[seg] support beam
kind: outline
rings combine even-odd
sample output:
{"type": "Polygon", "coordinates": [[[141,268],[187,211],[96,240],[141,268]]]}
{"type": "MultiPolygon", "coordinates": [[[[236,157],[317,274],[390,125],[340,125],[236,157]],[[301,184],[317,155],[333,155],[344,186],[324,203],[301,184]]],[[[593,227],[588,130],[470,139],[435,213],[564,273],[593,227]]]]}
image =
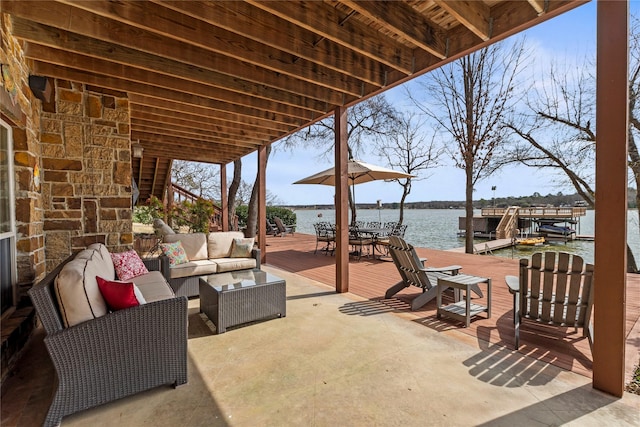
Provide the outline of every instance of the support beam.
{"type": "Polygon", "coordinates": [[[620,398],[624,392],[625,350],[625,303],[627,260],[626,255],[627,217],[628,129],[628,1],[611,1],[599,0],[597,6],[597,53],[596,120],[597,135],[596,152],[596,186],[597,190],[595,223],[594,328],[593,363],[593,387],[620,398]]]}
{"type": "Polygon", "coordinates": [[[258,154],[258,219],[257,217],[258,225],[257,236],[261,253],[261,263],[266,263],[266,176],[267,154],[267,146],[262,146],[257,150],[258,154]]]}
{"type": "Polygon", "coordinates": [[[229,231],[229,218],[228,205],[227,182],[227,171],[226,164],[220,164],[220,184],[221,198],[222,220],[222,231],[229,231]]]}
{"type": "Polygon", "coordinates": [[[348,176],[347,167],[348,155],[347,142],[348,138],[347,125],[347,109],[343,107],[337,107],[334,112],[335,134],[335,200],[336,222],[336,292],[341,293],[348,292],[349,276],[349,258],[348,235],[348,176]]]}

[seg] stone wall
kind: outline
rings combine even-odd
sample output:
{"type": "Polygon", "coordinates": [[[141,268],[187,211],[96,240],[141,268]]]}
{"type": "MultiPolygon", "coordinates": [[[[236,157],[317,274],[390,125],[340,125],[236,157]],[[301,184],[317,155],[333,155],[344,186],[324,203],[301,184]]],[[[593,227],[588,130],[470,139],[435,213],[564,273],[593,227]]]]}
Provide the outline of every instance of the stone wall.
{"type": "Polygon", "coordinates": [[[40,101],[34,97],[28,86],[29,69],[20,44],[11,34],[11,26],[7,15],[0,15],[0,63],[2,67],[2,75],[0,79],[0,117],[12,127],[14,156],[16,222],[17,302],[17,309],[3,314],[1,325],[2,333],[2,344],[0,356],[1,376],[3,381],[8,376],[12,366],[18,358],[35,325],[35,316],[26,292],[35,282],[43,277],[46,271],[43,225],[42,196],[37,185],[40,151],[40,101]]]}
{"type": "Polygon", "coordinates": [[[55,103],[44,110],[41,117],[42,179],[45,241],[47,270],[51,269],[74,251],[84,248],[94,242],[104,243],[112,250],[120,250],[132,244],[131,158],[129,128],[129,106],[126,94],[110,91],[73,82],[55,79],[54,83],[55,103]]]}
{"type": "Polygon", "coordinates": [[[6,15],[2,15],[0,28],[2,44],[0,51],[0,62],[2,66],[2,79],[0,79],[0,111],[3,119],[12,126],[13,136],[15,187],[16,227],[18,302],[28,303],[26,292],[35,282],[43,277],[46,269],[43,224],[42,195],[37,180],[41,152],[40,139],[40,120],[41,102],[34,97],[28,85],[29,68],[20,43],[11,34],[11,23],[6,15]]]}
{"type": "Polygon", "coordinates": [[[51,100],[43,103],[33,95],[29,87],[30,63],[24,56],[22,44],[12,36],[10,18],[0,13],[0,63],[3,67],[0,82],[0,116],[12,126],[14,157],[17,278],[18,288],[18,309],[2,317],[2,352],[0,357],[2,376],[4,380],[32,331],[35,321],[27,290],[73,252],[96,242],[105,243],[113,252],[131,247],[133,239],[132,224],[130,125],[129,105],[127,95],[79,83],[47,78],[53,89],[51,100]]]}

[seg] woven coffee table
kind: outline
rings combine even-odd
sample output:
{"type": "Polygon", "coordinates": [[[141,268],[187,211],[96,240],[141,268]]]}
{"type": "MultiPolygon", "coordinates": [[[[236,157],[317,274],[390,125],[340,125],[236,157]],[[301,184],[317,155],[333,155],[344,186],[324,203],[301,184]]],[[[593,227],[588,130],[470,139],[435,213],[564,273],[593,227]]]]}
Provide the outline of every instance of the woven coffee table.
{"type": "Polygon", "coordinates": [[[256,269],[214,274],[201,277],[199,281],[200,309],[215,325],[217,334],[224,333],[228,327],[272,317],[286,317],[286,284],[285,280],[266,272],[256,269]]]}

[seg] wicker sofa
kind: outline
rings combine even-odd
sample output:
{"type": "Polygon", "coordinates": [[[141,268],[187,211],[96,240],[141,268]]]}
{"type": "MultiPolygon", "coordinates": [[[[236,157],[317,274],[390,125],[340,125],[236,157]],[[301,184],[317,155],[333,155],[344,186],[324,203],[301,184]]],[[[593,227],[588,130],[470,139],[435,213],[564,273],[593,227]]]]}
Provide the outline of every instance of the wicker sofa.
{"type": "Polygon", "coordinates": [[[59,425],[64,416],[162,385],[171,384],[175,386],[187,383],[187,298],[176,297],[160,272],[162,260],[158,258],[143,261],[150,272],[127,281],[134,282],[146,301],[141,305],[103,314],[94,309],[89,319],[69,326],[69,306],[59,301],[69,301],[60,295],[60,286],[69,281],[70,272],[79,277],[78,284],[86,290],[89,282],[96,283],[95,272],[109,277],[113,268],[109,253],[104,245],[96,244],[68,258],[28,292],[46,332],[45,344],[56,371],[58,379],[57,389],[46,418],[44,425],[49,426],[59,425]]]}
{"type": "Polygon", "coordinates": [[[234,255],[234,240],[249,241],[253,247],[253,239],[245,239],[242,232],[228,231],[230,232],[196,233],[186,233],[168,234],[163,236],[163,243],[174,243],[180,241],[188,259],[187,263],[171,266],[168,273],[165,273],[172,288],[178,296],[194,297],[199,295],[199,277],[207,275],[242,270],[260,268],[260,250],[256,248],[251,249],[250,253],[244,254],[251,256],[234,255]]]}

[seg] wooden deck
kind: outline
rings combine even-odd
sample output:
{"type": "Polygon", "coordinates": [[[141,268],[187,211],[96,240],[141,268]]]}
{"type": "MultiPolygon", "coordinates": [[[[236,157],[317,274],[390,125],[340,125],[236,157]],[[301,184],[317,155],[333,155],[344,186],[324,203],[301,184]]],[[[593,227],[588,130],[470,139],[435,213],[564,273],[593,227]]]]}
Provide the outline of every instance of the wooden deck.
{"type": "MultiPolygon", "coordinates": [[[[499,257],[475,255],[421,248],[417,248],[418,255],[428,258],[427,266],[439,266],[458,264],[463,266],[463,273],[492,278],[493,285],[492,300],[492,318],[476,317],[469,328],[464,328],[463,324],[450,319],[436,319],[435,298],[420,310],[412,312],[408,302],[420,292],[416,287],[407,288],[391,299],[384,299],[385,290],[399,281],[400,277],[393,263],[363,258],[359,261],[352,259],[349,268],[349,291],[368,300],[354,303],[344,309],[346,313],[357,315],[373,315],[385,312],[396,312],[426,327],[441,331],[456,329],[477,339],[480,346],[486,348],[495,345],[514,349],[513,311],[513,300],[504,282],[504,275],[518,275],[518,260],[499,257]]],[[[527,323],[521,328],[521,344],[519,352],[514,354],[514,360],[501,362],[508,364],[516,361],[519,354],[527,355],[563,368],[591,377],[592,369],[592,358],[588,340],[568,327],[568,335],[561,334],[558,329],[527,323]]],[[[267,264],[289,271],[325,284],[335,290],[335,257],[319,252],[314,256],[315,236],[298,233],[282,237],[267,237],[267,264]]],[[[638,359],[640,347],[640,275],[628,275],[626,310],[627,340],[627,373],[631,372],[638,359]]]]}

